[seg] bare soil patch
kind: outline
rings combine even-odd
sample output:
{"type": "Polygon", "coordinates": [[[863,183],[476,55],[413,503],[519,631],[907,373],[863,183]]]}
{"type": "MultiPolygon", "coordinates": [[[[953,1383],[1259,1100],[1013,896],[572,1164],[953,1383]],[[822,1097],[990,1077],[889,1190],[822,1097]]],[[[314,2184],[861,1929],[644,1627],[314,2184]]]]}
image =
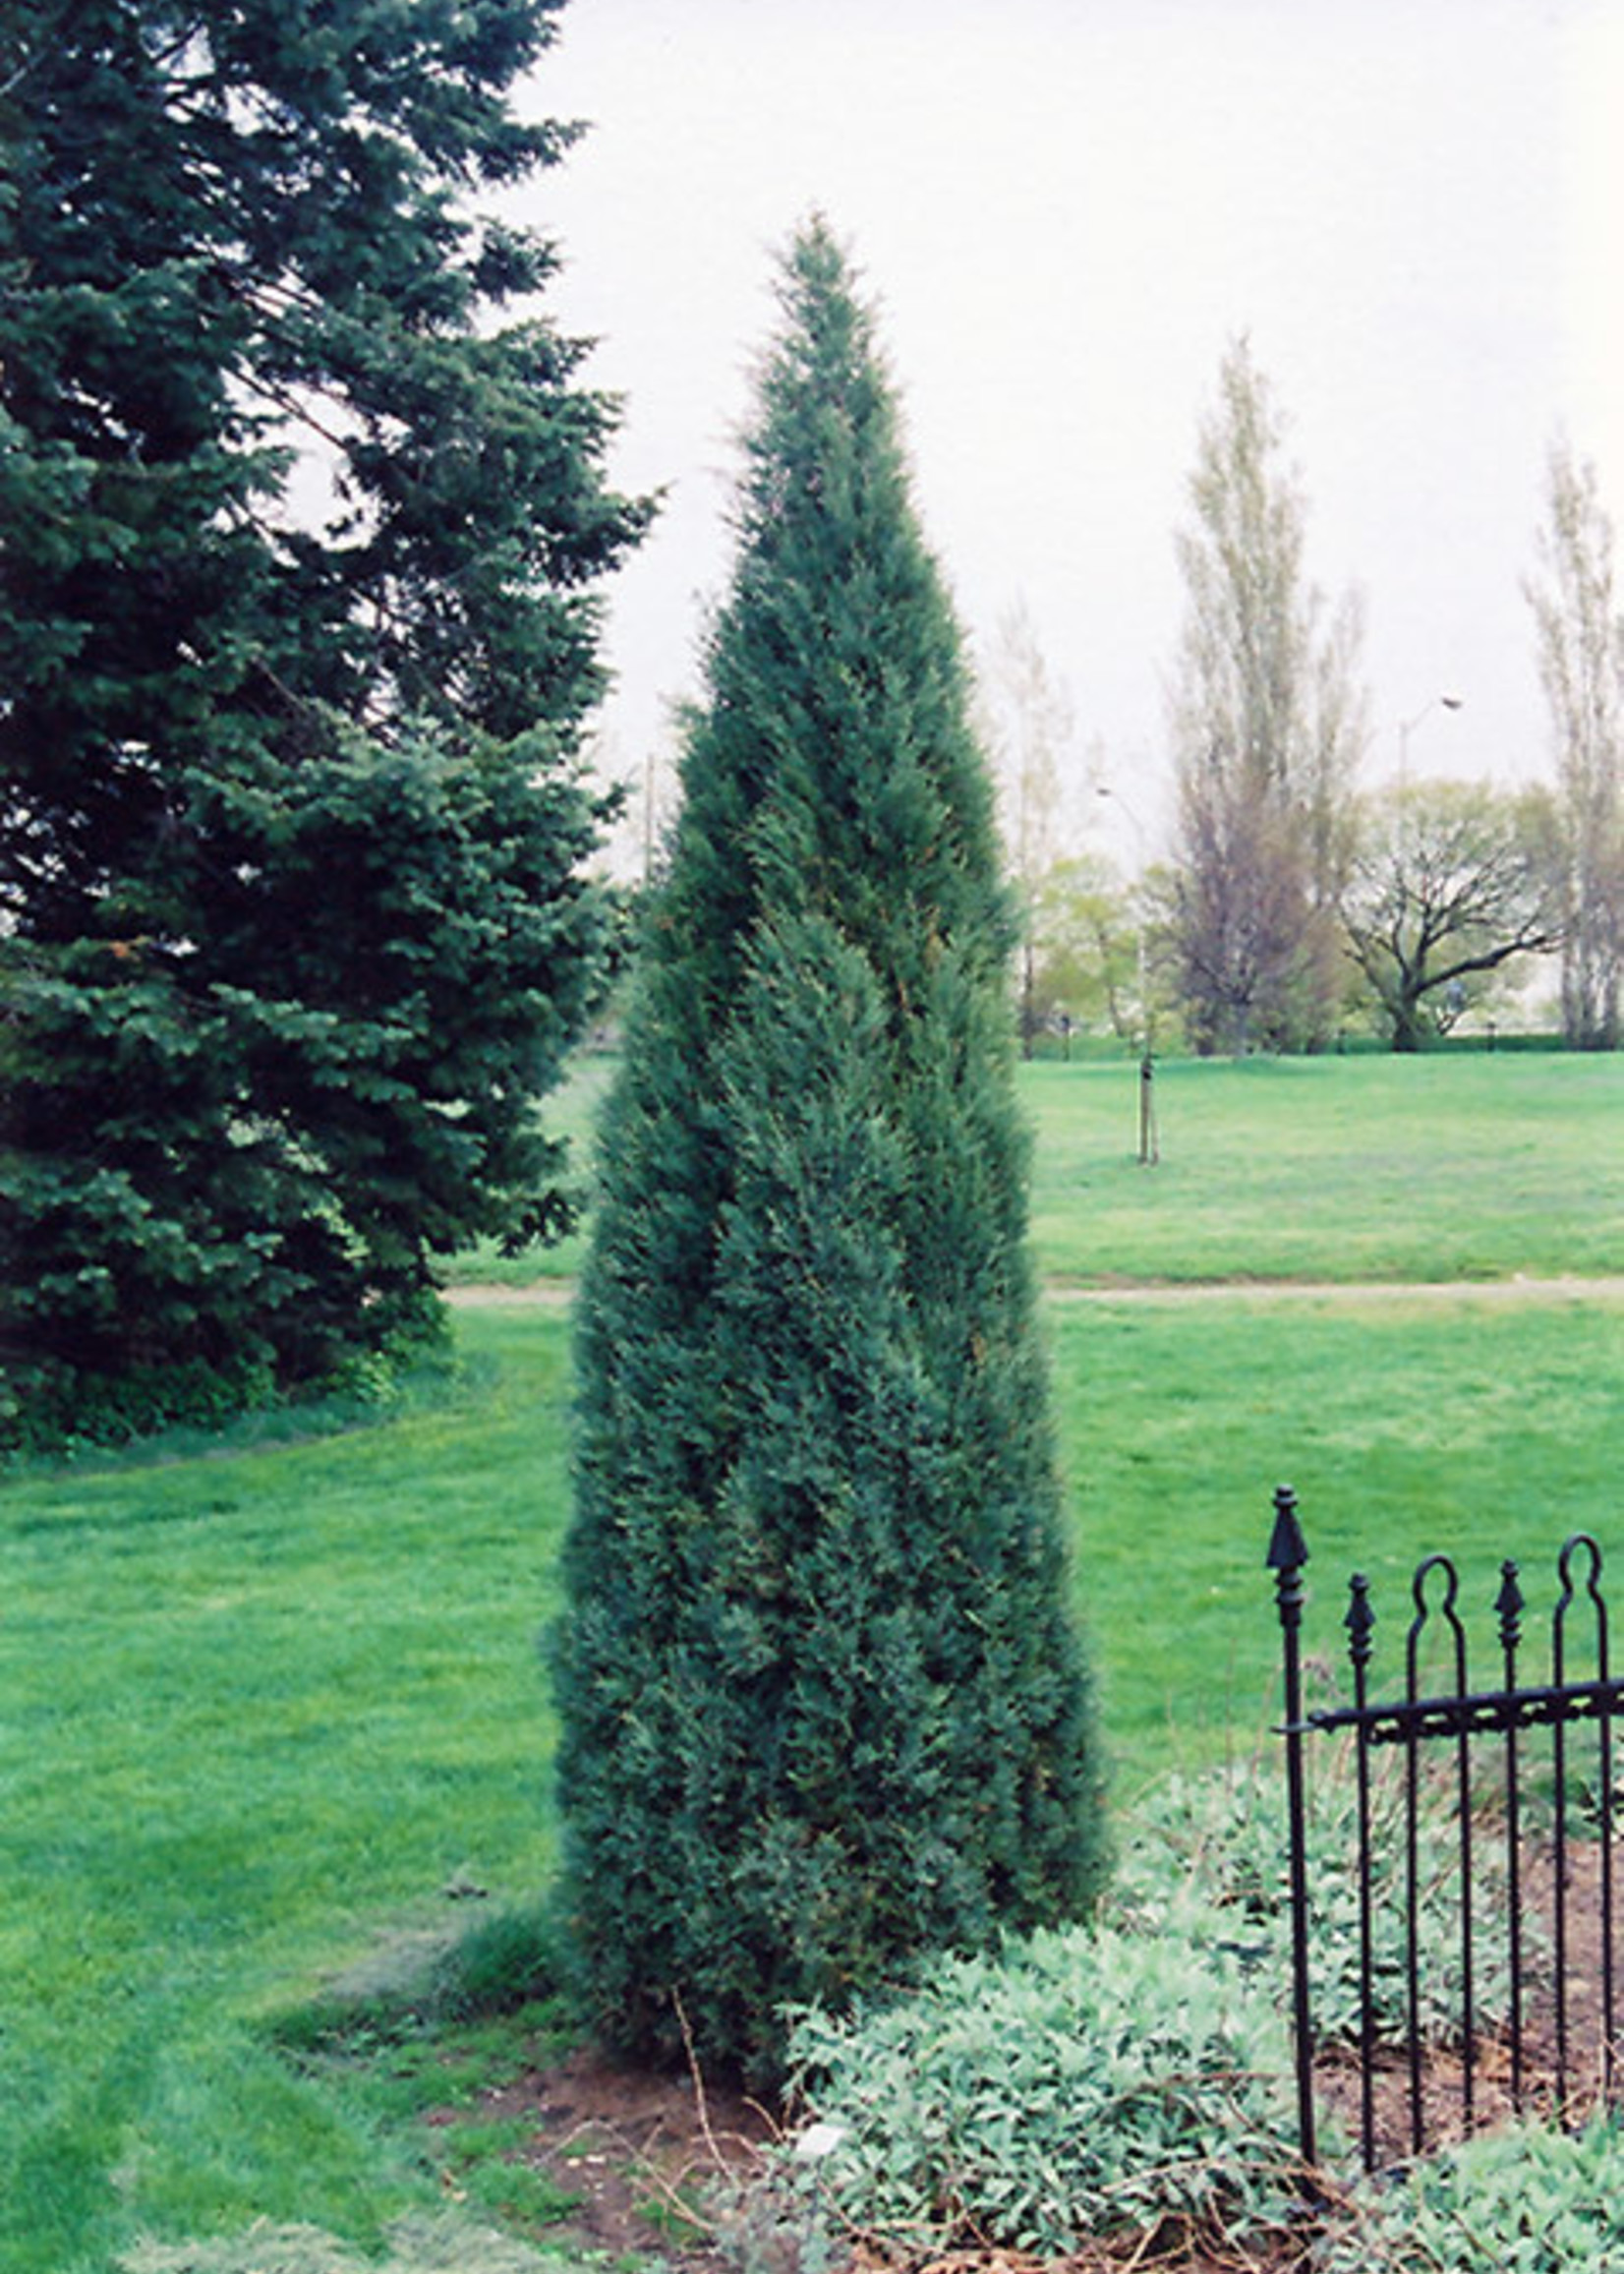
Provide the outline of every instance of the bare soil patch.
{"type": "Polygon", "coordinates": [[[614,2258],[654,2253],[685,2274],[711,2274],[725,2263],[715,2232],[721,2213],[715,2197],[725,2185],[744,2182],[761,2172],[763,2149],[782,2129],[774,2111],[733,2091],[697,2084],[693,2077],[614,2062],[591,2047],[579,2047],[553,2065],[537,2069],[481,2102],[481,2118],[519,2118],[534,2127],[524,2158],[580,2198],[576,2211],[549,2239],[606,2252],[614,2258]]]}
{"type": "MultiPolygon", "coordinates": [[[[614,2261],[656,2255],[682,2274],[798,2274],[797,2236],[754,2231],[740,2248],[735,2190],[763,2173],[765,2148],[784,2131],[781,2113],[730,2090],[696,2085],[694,2078],[610,2061],[590,2048],[578,2048],[557,2064],[537,2069],[481,2103],[480,2117],[520,2118],[534,2127],[523,2158],[580,2196],[578,2210],[548,2232],[550,2245],[603,2251],[614,2261]]],[[[1069,2259],[1047,2261],[993,2245],[902,2260],[853,2237],[852,2274],[1304,2274],[1319,2221],[1309,2216],[1301,2233],[1250,2245],[1213,2248],[1172,2228],[1158,2236],[1104,2239],[1069,2259]]]]}

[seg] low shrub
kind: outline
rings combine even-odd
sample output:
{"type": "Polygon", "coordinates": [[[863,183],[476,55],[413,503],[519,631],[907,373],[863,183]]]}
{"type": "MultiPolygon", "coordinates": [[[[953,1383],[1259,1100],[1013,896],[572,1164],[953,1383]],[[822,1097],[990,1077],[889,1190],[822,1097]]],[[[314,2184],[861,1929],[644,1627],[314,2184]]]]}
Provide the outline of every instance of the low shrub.
{"type": "MultiPolygon", "coordinates": [[[[1124,1928],[1177,1926],[1188,1939],[1229,1953],[1282,1990],[1289,1962],[1289,1863],[1282,1768],[1278,1756],[1259,1754],[1192,1778],[1173,1777],[1148,1794],[1124,1832],[1111,1914],[1124,1928]]],[[[1357,2043],[1361,2027],[1356,1770],[1353,1749],[1327,1743],[1313,1765],[1308,1821],[1308,1873],[1313,2009],[1319,2042],[1357,2043]]],[[[1456,2043],[1461,2025],[1458,1837],[1453,1779],[1429,1774],[1421,1783],[1418,1816],[1419,1937],[1424,1959],[1420,1982],[1420,2021],[1423,2042],[1456,2043]]],[[[1408,2033],[1404,1761],[1394,1749],[1374,1755],[1371,1787],[1372,1916],[1372,2016],[1377,2042],[1400,2043],[1408,2033]]],[[[1498,1844],[1484,1837],[1474,1858],[1474,2002],[1479,2023],[1492,2022],[1510,2011],[1510,1975],[1504,1861],[1498,1844]]],[[[1537,1968],[1544,1953],[1530,1921],[1525,1923],[1524,1968],[1537,1968]]]]}
{"type": "Polygon", "coordinates": [[[261,1430],[271,1435],[321,1431],[374,1422],[424,1389],[442,1387],[457,1370],[444,1322],[430,1319],[418,1333],[397,1335],[380,1348],[353,1352],[321,1377],[280,1385],[263,1360],[251,1357],[212,1367],[199,1360],[135,1368],[115,1377],[42,1366],[14,1367],[0,1380],[0,1467],[23,1461],[65,1462],[160,1445],[167,1450],[174,1435],[231,1436],[234,1444],[249,1442],[261,1430]]]}
{"type": "Polygon", "coordinates": [[[1183,1936],[1077,1927],[1010,1942],[1001,1955],[938,1960],[910,1995],[844,2019],[811,2010],[795,2015],[789,2047],[797,2091],[836,2144],[815,2160],[792,2148],[777,2160],[775,2183],[799,2192],[824,2229],[856,2229],[896,2249],[929,2252],[978,2243],[1048,2254],[1075,2249],[1084,2236],[1174,2228],[1192,2236],[1255,2232],[1289,2215],[1296,2159],[1283,2032],[1273,2008],[1212,1938],[1198,1948],[1183,1936]]]}
{"type": "Polygon", "coordinates": [[[197,1361],[134,1369],[119,1376],[96,1376],[37,1365],[16,1369],[0,1386],[0,1455],[60,1456],[123,1445],[173,1427],[219,1428],[247,1409],[275,1402],[277,1391],[267,1368],[256,1360],[215,1368],[197,1361]]]}
{"type": "MultiPolygon", "coordinates": [[[[940,1961],[912,1992],[841,2020],[814,2009],[797,2014],[789,2047],[796,2085],[831,2145],[823,2156],[782,2156],[772,2178],[831,2229],[853,2228],[895,2250],[932,2252],[977,2243],[1051,2254],[1122,2233],[1236,2239],[1300,2219],[1294,2111],[1287,2088],[1288,1868],[1279,1762],[1264,1754],[1152,1790],[1121,1832],[1117,1882],[1098,1924],[1009,1943],[1000,1956],[940,1961]]],[[[1323,2038],[1356,2039],[1360,2026],[1355,1757],[1327,1746],[1316,1766],[1309,1833],[1315,2014],[1323,2038]]],[[[1459,2033],[1458,1857],[1452,1782],[1427,1778],[1419,1796],[1423,2034],[1445,2044],[1459,2033]]],[[[1374,2018],[1378,2037],[1391,2041],[1405,2032],[1403,1761],[1389,1754],[1376,1764],[1372,1786],[1374,2018]]],[[[1509,1995],[1503,1905],[1493,1891],[1499,1861],[1486,1840],[1475,1874],[1480,1892],[1474,1983],[1479,2016],[1492,2017],[1509,1995]]]]}
{"type": "Polygon", "coordinates": [[[269,2032],[278,2047],[296,2057],[368,2047],[485,2018],[546,2011],[554,2026],[573,2026],[550,1902],[545,1898],[528,1902],[479,1902],[453,1925],[405,1926],[387,1935],[310,2000],[270,2017],[269,2032]]]}
{"type": "Polygon", "coordinates": [[[1410,2167],[1397,2185],[1363,2197],[1353,2225],[1329,2242],[1324,2274],[1567,2274],[1624,2266],[1624,2199],[1618,2182],[1624,2124],[1613,2114],[1572,2135],[1529,2125],[1490,2133],[1410,2167]]]}
{"type": "Polygon", "coordinates": [[[551,1907],[545,1901],[526,1905],[499,1905],[477,1917],[461,1935],[443,1951],[434,1968],[429,1988],[429,2010],[435,2015],[457,2020],[511,2012],[557,1992],[562,1973],[551,1907]]]}

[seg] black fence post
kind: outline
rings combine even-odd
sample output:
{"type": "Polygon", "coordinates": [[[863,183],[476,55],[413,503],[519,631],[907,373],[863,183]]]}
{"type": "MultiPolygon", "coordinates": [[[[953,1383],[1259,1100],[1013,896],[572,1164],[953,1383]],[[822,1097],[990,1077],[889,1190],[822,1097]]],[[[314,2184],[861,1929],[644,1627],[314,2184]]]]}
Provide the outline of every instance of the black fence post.
{"type": "Polygon", "coordinates": [[[1282,1485],[1274,1493],[1274,1524],[1264,1567],[1275,1572],[1277,1608],[1283,1637],[1285,1735],[1287,1755],[1295,2056],[1300,2147],[1305,2165],[1311,2170],[1317,2164],[1312,2082],[1312,2048],[1308,1968],[1308,1910],[1303,1744],[1304,1732],[1301,1659],[1301,1627],[1305,1590],[1301,1572],[1309,1556],[1298,1517],[1295,1491],[1282,1485]]]}
{"type": "Polygon", "coordinates": [[[1365,1715],[1374,1613],[1369,1601],[1369,1581],[1364,1574],[1355,1573],[1350,1582],[1350,1606],[1345,1618],[1354,1681],[1356,1721],[1358,1876],[1360,1957],[1361,2133],[1363,2162],[1367,2173],[1375,2169],[1374,2080],[1375,2037],[1371,1862],[1369,1726],[1365,1715]]]}
{"type": "MultiPolygon", "coordinates": [[[[1504,1734],[1505,1852],[1506,1861],[1512,2101],[1514,2112],[1521,2116],[1524,2104],[1523,2030],[1523,1962],[1519,1752],[1519,1723],[1508,1703],[1504,1734]]],[[[1517,1655],[1521,1639],[1521,1618],[1525,1605],[1516,1560],[1507,1558],[1501,1565],[1502,1584],[1496,1601],[1503,1670],[1503,1693],[1507,1701],[1514,1700],[1517,1688],[1517,1655]]]]}

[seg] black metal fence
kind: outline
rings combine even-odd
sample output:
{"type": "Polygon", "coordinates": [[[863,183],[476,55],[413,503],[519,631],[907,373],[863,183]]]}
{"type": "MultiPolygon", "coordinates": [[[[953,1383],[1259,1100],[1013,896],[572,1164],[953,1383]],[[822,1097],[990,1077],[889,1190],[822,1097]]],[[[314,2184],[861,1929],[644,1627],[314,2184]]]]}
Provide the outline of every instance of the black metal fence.
{"type": "Polygon", "coordinates": [[[1436,2136],[1439,2106],[1466,2131],[1492,2116],[1537,2108],[1565,2120],[1597,2098],[1612,2098],[1619,2068],[1615,2004],[1613,1720],[1624,1704],[1624,1681],[1610,1677],[1601,1549],[1589,1534],[1570,1537],[1557,1557],[1558,1594],[1550,1615],[1548,1680],[1528,1680],[1520,1668],[1526,1602],[1515,1561],[1503,1561],[1495,1600],[1497,1678],[1490,1687],[1472,1686],[1456,1566],[1446,1555],[1426,1555],[1414,1572],[1401,1696],[1371,1699],[1374,1610],[1368,1579],[1355,1573],[1345,1619],[1353,1702],[1305,1712],[1303,1634],[1305,1542],[1293,1491],[1278,1488],[1266,1566],[1274,1572],[1283,1645],[1294,2023],[1299,2128],[1305,2164],[1316,2164],[1313,1963],[1307,1814],[1308,1738],[1339,1730],[1350,1732],[1355,1760],[1359,1956],[1358,2128],[1366,2170],[1384,2153],[1418,2153],[1436,2136]],[[1421,1818],[1424,1745],[1444,1746],[1458,1862],[1453,1875],[1451,1973],[1460,1990],[1448,2064],[1429,2060],[1421,2023],[1421,1974],[1437,1954],[1423,1951],[1421,1818]],[[1371,1773],[1381,1748],[1401,1749],[1404,2021],[1397,2072],[1378,2052],[1375,2014],[1371,1773]],[[1502,1996],[1487,2018],[1479,2008],[1478,1964],[1483,1927],[1492,1927],[1502,1996]],[[1484,1850],[1495,1858],[1491,1899],[1504,1915],[1481,1917],[1484,1850]],[[1549,1730],[1548,1778],[1528,1738],[1549,1730]],[[1537,1800],[1540,1823],[1531,1834],[1531,1798],[1537,1800]],[[1574,2023],[1582,2003],[1584,2045],[1574,2023]]]}

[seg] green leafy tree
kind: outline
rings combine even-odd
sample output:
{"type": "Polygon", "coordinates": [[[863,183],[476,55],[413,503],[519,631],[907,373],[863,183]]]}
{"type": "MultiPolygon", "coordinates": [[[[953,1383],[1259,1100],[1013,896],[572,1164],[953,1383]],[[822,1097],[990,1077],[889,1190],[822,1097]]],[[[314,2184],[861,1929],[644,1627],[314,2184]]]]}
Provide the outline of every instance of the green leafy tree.
{"type": "Polygon", "coordinates": [[[1493,978],[1518,959],[1551,951],[1561,940],[1561,865],[1554,852],[1558,833],[1549,798],[1539,793],[1508,794],[1483,784],[1421,780],[1364,803],[1343,902],[1348,943],[1396,1052],[1417,1051],[1450,1029],[1493,978]]]}
{"type": "Polygon", "coordinates": [[[551,42],[556,0],[81,0],[0,8],[0,948],[6,1347],[13,1394],[80,1393],[89,1379],[290,1380],[319,1374],[433,1312],[431,1251],[481,1231],[522,1239],[557,1213],[556,1165],[533,1114],[599,983],[612,910],[580,869],[602,818],[576,756],[579,725],[600,688],[593,583],[635,540],[648,515],[603,482],[614,406],[576,383],[581,351],[535,313],[551,251],[475,206],[563,151],[568,134],[516,118],[507,91],[551,42]]]}
{"type": "Polygon", "coordinates": [[[1036,883],[1030,919],[1032,948],[1032,997],[1036,1021],[1053,1026],[1063,1019],[1078,1029],[1096,1028],[1130,1042],[1139,1042],[1147,1031],[1148,1007],[1143,999],[1144,966],[1142,913],[1111,863],[1100,855],[1089,853],[1056,859],[1036,883]]]}
{"type": "Polygon", "coordinates": [[[1176,540],[1189,600],[1170,714],[1178,792],[1173,942],[1191,1039],[1201,1051],[1303,1047],[1322,1040],[1334,1020],[1340,981],[1337,899],[1346,865],[1353,775],[1363,737],[1364,698],[1355,676],[1361,621],[1351,597],[1327,619],[1322,596],[1304,579],[1305,506],[1297,482],[1281,458],[1285,428],[1244,339],[1223,360],[1216,405],[1202,427],[1190,490],[1192,519],[1176,540]]]}
{"type": "Polygon", "coordinates": [[[618,2045],[674,2052],[685,2026],[703,2057],[770,2075],[789,2004],[847,2001],[923,1946],[985,1946],[1002,1928],[1074,1914],[1094,1889],[1101,1848],[1086,1681],[1069,1614],[1045,1379],[1025,1242],[1025,1143],[1015,1114],[1006,978],[1015,933],[958,636],[911,508],[894,402],[842,255],[820,222],[798,237],[783,272],[783,321],[746,448],[734,580],[709,644],[707,700],[691,726],[669,872],[651,911],[620,1076],[604,1124],[602,1192],[578,1307],[581,1431],[558,1669],[567,1906],[601,2029],[618,2045]]]}

